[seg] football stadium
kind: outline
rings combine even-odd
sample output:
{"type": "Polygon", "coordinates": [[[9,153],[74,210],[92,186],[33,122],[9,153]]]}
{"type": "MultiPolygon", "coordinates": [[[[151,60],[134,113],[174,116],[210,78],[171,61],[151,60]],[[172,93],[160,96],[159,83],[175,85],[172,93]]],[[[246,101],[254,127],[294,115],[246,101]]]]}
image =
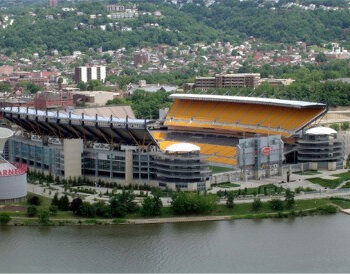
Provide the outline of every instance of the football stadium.
{"type": "MultiPolygon", "coordinates": [[[[247,179],[252,178],[258,179],[284,173],[283,166],[287,163],[291,164],[299,162],[314,162],[313,167],[337,168],[343,166],[344,156],[343,149],[339,142],[337,148],[328,148],[327,155],[337,149],[332,157],[311,159],[305,158],[305,154],[312,153],[319,142],[302,142],[304,135],[310,140],[310,136],[303,133],[311,126],[317,126],[318,122],[327,111],[326,104],[310,102],[252,97],[193,94],[171,94],[173,103],[164,120],[155,121],[131,118],[127,115],[116,115],[105,116],[58,111],[47,111],[17,107],[2,108],[2,116],[17,127],[16,134],[7,141],[6,152],[9,161],[28,165],[28,169],[34,169],[66,178],[84,176],[94,180],[102,180],[127,185],[147,184],[151,186],[188,190],[202,190],[219,181],[217,176],[210,171],[218,168],[226,171],[229,175],[225,180],[247,179]],[[304,157],[298,157],[298,148],[303,144],[304,157]],[[329,162],[336,163],[329,166],[329,162]]],[[[332,132],[332,140],[337,139],[337,135],[332,132]]],[[[322,145],[333,144],[333,142],[326,142],[322,145]]],[[[324,148],[317,147],[318,152],[324,148]]]]}

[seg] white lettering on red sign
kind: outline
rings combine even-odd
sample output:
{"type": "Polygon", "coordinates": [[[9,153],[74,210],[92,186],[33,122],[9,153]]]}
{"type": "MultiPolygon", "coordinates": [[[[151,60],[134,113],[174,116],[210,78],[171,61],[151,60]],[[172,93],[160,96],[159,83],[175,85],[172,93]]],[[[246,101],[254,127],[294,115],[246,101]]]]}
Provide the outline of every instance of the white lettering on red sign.
{"type": "Polygon", "coordinates": [[[271,151],[271,147],[264,147],[261,149],[261,153],[266,156],[270,155],[271,151]]]}

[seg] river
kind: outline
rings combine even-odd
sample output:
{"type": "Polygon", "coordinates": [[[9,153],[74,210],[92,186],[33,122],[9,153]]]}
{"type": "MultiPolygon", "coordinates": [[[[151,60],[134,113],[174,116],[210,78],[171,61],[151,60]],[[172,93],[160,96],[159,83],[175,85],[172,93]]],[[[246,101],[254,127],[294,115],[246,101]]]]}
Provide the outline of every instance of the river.
{"type": "Polygon", "coordinates": [[[350,216],[341,214],[330,216],[319,216],[290,219],[242,220],[229,221],[143,225],[91,226],[35,227],[0,227],[0,272],[350,272],[350,216]]]}

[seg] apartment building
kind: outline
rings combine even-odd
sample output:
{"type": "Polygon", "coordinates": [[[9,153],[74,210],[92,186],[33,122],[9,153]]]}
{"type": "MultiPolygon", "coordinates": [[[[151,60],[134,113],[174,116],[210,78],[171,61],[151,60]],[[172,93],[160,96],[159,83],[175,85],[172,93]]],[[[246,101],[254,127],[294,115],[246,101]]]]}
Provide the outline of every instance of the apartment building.
{"type": "Polygon", "coordinates": [[[104,66],[94,66],[90,67],[84,66],[80,66],[82,67],[76,67],[75,70],[74,79],[76,83],[83,82],[87,82],[91,80],[99,80],[103,82],[105,81],[106,77],[106,67],[104,66]]]}
{"type": "Polygon", "coordinates": [[[236,74],[231,74],[215,75],[215,77],[198,77],[195,79],[194,88],[197,89],[201,89],[222,88],[230,88],[234,87],[237,88],[246,87],[255,88],[259,85],[260,77],[260,73],[240,73],[236,74]]]}

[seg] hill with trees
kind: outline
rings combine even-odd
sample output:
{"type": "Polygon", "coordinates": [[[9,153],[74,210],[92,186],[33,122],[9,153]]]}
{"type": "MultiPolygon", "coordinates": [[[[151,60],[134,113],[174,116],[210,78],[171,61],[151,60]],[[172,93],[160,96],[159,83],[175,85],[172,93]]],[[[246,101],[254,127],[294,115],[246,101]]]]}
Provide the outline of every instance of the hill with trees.
{"type": "Polygon", "coordinates": [[[337,10],[304,10],[296,7],[288,9],[282,7],[272,8],[267,5],[262,7],[257,5],[257,1],[236,1],[224,0],[207,7],[199,1],[192,4],[185,4],[181,8],[158,1],[136,1],[139,13],[161,11],[162,17],[143,15],[130,19],[118,19],[119,27],[130,27],[132,31],[115,30],[108,24],[117,21],[107,17],[106,1],[91,2],[65,3],[66,7],[74,7],[75,11],[64,11],[59,7],[52,8],[46,7],[33,7],[33,3],[10,7],[6,10],[1,11],[0,14],[11,13],[15,18],[14,24],[4,29],[0,29],[0,49],[7,54],[26,52],[45,52],[56,49],[64,53],[71,53],[75,50],[86,51],[90,48],[97,48],[102,47],[106,50],[114,50],[124,47],[128,48],[133,47],[152,46],[160,44],[176,45],[202,42],[209,43],[217,41],[223,41],[238,42],[250,36],[256,37],[268,42],[294,43],[298,41],[303,41],[309,44],[319,44],[337,40],[346,46],[350,46],[350,10],[346,8],[337,10]],[[160,26],[156,28],[144,28],[146,23],[156,23],[160,26]],[[96,18],[91,19],[92,15],[102,14],[96,18]],[[82,16],[77,16],[77,11],[83,12],[82,16]],[[106,30],[101,29],[101,25],[106,25],[106,30]]]}

